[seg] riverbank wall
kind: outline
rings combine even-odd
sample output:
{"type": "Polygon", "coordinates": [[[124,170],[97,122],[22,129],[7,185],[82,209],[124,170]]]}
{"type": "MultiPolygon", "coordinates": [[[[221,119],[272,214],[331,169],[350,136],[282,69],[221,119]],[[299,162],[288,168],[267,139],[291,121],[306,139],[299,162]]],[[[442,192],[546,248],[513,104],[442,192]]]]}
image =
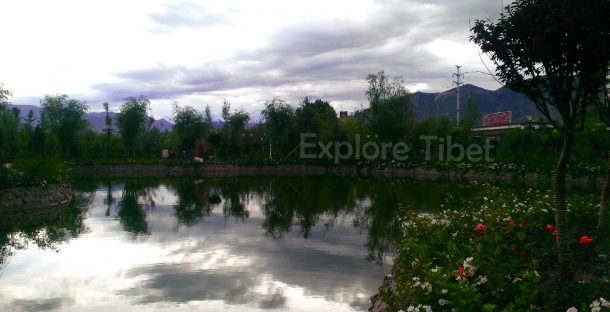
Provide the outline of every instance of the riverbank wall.
{"type": "MultiPolygon", "coordinates": [[[[115,178],[202,177],[260,176],[310,176],[329,175],[375,177],[404,178],[411,178],[419,180],[435,180],[439,179],[457,181],[474,181],[491,183],[516,184],[531,186],[550,186],[552,182],[552,175],[548,173],[530,172],[492,172],[473,169],[445,169],[418,167],[409,168],[393,167],[330,166],[306,165],[264,165],[260,166],[248,165],[234,165],[213,164],[209,165],[189,166],[145,165],[99,165],[78,167],[74,169],[74,178],[115,178]]],[[[567,180],[568,184],[583,187],[590,187],[596,190],[601,185],[602,177],[593,175],[573,176],[568,175],[567,180]]]]}

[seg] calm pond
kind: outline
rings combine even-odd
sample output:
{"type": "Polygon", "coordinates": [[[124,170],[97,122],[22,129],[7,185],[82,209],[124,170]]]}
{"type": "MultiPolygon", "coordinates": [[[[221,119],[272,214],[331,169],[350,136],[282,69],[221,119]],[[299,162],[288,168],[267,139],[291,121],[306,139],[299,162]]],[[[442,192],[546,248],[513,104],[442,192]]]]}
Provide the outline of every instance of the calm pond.
{"type": "Polygon", "coordinates": [[[249,177],[162,180],[82,181],[76,183],[76,199],[65,208],[2,215],[0,223],[0,311],[128,311],[187,310],[208,311],[232,310],[241,311],[365,311],[369,304],[369,299],[391,267],[393,246],[400,232],[397,203],[424,212],[437,210],[452,185],[428,182],[340,177],[249,177]]]}

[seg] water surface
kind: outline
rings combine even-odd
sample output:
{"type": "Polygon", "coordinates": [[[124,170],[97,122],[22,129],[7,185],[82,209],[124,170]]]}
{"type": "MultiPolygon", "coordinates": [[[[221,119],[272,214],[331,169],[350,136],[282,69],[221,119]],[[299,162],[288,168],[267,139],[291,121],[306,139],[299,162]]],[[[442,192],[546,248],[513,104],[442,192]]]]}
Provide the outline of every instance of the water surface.
{"type": "Polygon", "coordinates": [[[280,178],[216,178],[212,179],[83,181],[77,183],[77,200],[62,209],[5,214],[0,222],[0,261],[2,268],[0,279],[0,310],[15,311],[59,310],[64,311],[191,311],[365,311],[369,304],[369,299],[391,267],[392,251],[401,230],[397,219],[399,209],[414,209],[424,212],[437,210],[450,185],[392,180],[337,177],[280,178]]]}

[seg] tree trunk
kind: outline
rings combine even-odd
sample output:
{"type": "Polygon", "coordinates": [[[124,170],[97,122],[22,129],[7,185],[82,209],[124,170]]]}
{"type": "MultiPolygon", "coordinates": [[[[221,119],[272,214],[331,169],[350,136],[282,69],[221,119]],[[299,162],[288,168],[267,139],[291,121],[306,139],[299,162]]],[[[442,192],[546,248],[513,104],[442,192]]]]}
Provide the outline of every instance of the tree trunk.
{"type": "Polygon", "coordinates": [[[554,201],[556,230],[558,234],[556,238],[560,275],[560,280],[571,280],[573,277],[570,249],[571,240],[568,232],[567,221],[568,214],[566,200],[566,169],[569,157],[572,149],[573,131],[569,129],[565,129],[563,135],[563,146],[560,158],[557,164],[554,179],[554,201]]]}
{"type": "Polygon", "coordinates": [[[608,201],[608,196],[610,192],[610,151],[608,151],[608,165],[606,173],[604,182],[601,193],[600,204],[598,224],[597,227],[598,233],[604,231],[607,224],[607,217],[608,213],[607,209],[608,201]]]}

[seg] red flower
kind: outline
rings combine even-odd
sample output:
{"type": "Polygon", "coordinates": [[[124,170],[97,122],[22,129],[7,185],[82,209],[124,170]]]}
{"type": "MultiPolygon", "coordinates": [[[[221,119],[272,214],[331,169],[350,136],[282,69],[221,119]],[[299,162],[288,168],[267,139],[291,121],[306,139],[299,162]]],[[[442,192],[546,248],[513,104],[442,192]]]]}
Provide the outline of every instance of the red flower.
{"type": "Polygon", "coordinates": [[[552,236],[557,237],[558,236],[558,232],[556,230],[552,230],[554,231],[551,233],[552,236]]]}
{"type": "Polygon", "coordinates": [[[475,228],[475,231],[480,232],[485,231],[487,230],[487,226],[483,224],[477,224],[475,228]]]}
{"type": "Polygon", "coordinates": [[[458,272],[454,275],[456,279],[456,280],[465,279],[463,280],[468,280],[469,277],[467,273],[464,273],[464,268],[462,266],[458,266],[458,272]]]}
{"type": "Polygon", "coordinates": [[[588,236],[585,235],[580,237],[579,242],[581,246],[585,246],[589,244],[593,241],[593,239],[588,237],[588,236]]]}
{"type": "Polygon", "coordinates": [[[556,229],[556,227],[552,224],[547,224],[545,228],[545,229],[551,233],[553,233],[556,229]]]}
{"type": "Polygon", "coordinates": [[[509,229],[509,230],[513,230],[516,226],[517,225],[515,221],[511,219],[512,220],[509,220],[507,224],[509,229]]]}

